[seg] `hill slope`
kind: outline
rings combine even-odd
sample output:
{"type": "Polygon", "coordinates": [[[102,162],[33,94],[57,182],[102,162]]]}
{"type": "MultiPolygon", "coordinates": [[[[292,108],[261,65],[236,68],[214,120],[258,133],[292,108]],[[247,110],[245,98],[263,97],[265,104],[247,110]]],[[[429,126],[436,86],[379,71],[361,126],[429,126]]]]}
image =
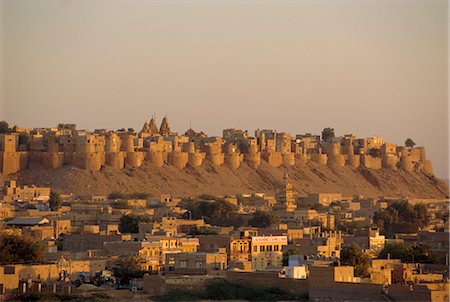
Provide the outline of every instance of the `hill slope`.
{"type": "Polygon", "coordinates": [[[346,196],[361,195],[373,197],[381,196],[392,197],[431,198],[445,198],[448,194],[448,186],[439,179],[420,173],[410,173],[403,171],[356,169],[348,167],[334,168],[313,163],[298,163],[291,167],[274,168],[262,160],[261,166],[255,169],[243,163],[239,169],[233,170],[225,165],[216,167],[207,161],[199,168],[189,167],[181,171],[170,165],[158,168],[146,163],[139,168],[132,168],[120,170],[115,170],[109,167],[104,167],[101,171],[95,172],[86,171],[71,167],[66,167],[53,171],[36,168],[24,171],[11,177],[18,180],[20,184],[33,184],[51,187],[65,193],[84,194],[108,194],[113,191],[126,192],[148,192],[156,196],[160,194],[170,194],[177,196],[197,195],[203,193],[218,195],[259,192],[272,193],[278,190],[285,172],[289,173],[295,190],[302,194],[314,192],[339,192],[346,196]]]}

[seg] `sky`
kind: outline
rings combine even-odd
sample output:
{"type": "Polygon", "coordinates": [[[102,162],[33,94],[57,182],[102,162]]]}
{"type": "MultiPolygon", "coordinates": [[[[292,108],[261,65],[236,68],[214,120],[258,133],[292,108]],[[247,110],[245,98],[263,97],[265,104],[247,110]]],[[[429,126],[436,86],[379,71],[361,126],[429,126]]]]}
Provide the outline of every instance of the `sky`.
{"type": "Polygon", "coordinates": [[[159,123],[166,114],[173,130],[183,133],[191,125],[196,130],[202,130],[211,135],[221,135],[222,129],[231,127],[250,130],[268,128],[292,133],[319,132],[326,127],[334,127],[337,135],[352,133],[358,136],[381,136],[390,142],[401,144],[410,136],[418,145],[424,145],[438,176],[448,178],[449,159],[448,50],[448,1],[332,1],[118,1],[50,0],[44,1],[2,0],[0,9],[1,43],[0,119],[6,119],[10,124],[25,127],[51,127],[61,122],[78,124],[78,128],[134,128],[138,130],[155,113],[159,123]]]}

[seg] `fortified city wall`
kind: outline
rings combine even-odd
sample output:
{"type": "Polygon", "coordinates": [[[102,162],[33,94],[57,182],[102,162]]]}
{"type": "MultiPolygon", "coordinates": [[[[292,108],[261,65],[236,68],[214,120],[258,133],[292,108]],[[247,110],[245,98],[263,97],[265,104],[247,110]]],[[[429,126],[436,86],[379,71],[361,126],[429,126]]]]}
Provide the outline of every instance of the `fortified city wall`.
{"type": "Polygon", "coordinates": [[[225,165],[238,170],[243,161],[256,169],[263,160],[274,167],[291,166],[298,162],[312,161],[324,165],[335,167],[349,166],[353,168],[363,167],[371,169],[400,169],[410,172],[418,171],[433,174],[431,161],[426,159],[426,152],[424,147],[409,148],[386,142],[380,137],[357,138],[353,135],[347,135],[323,142],[318,135],[304,134],[293,137],[289,134],[272,130],[255,130],[255,137],[250,137],[247,131],[236,129],[227,129],[223,131],[223,137],[208,137],[202,132],[198,133],[190,129],[183,135],[172,132],[168,121],[165,116],[158,131],[154,117],[145,123],[141,131],[137,133],[133,129],[113,131],[103,130],[88,131],[75,129],[75,125],[60,124],[57,128],[27,129],[15,128],[10,133],[0,134],[0,173],[6,176],[19,172],[35,165],[48,169],[57,169],[67,165],[98,172],[105,165],[119,170],[128,167],[139,167],[146,161],[157,167],[167,164],[183,170],[187,165],[198,167],[204,164],[205,160],[216,166],[225,165]]]}

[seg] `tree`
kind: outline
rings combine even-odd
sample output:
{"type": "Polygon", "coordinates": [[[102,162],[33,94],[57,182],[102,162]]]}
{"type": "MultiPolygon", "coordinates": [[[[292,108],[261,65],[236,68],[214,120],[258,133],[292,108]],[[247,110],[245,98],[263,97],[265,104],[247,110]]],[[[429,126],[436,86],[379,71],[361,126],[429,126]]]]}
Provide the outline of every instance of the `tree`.
{"type": "Polygon", "coordinates": [[[294,255],[301,255],[302,253],[300,246],[291,244],[289,244],[283,248],[282,260],[283,266],[288,266],[289,264],[289,256],[294,255]]]}
{"type": "Polygon", "coordinates": [[[429,264],[435,264],[439,262],[437,255],[432,251],[429,246],[425,245],[411,246],[411,247],[402,242],[395,242],[393,243],[386,244],[384,248],[380,252],[378,258],[383,259],[391,258],[392,259],[401,259],[402,262],[409,262],[429,264]]]}
{"type": "Polygon", "coordinates": [[[9,124],[5,121],[0,121],[0,133],[5,133],[9,131],[9,124]]]}
{"type": "Polygon", "coordinates": [[[343,247],[340,254],[340,260],[343,265],[347,265],[354,266],[355,270],[355,276],[366,277],[369,275],[368,270],[370,263],[370,257],[362,251],[361,247],[355,244],[343,247]]]}
{"type": "Polygon", "coordinates": [[[389,243],[385,245],[383,249],[379,252],[378,258],[383,259],[401,259],[403,263],[404,262],[408,262],[411,258],[409,254],[409,249],[405,243],[401,242],[392,242],[394,243],[389,243]]]}
{"type": "Polygon", "coordinates": [[[60,193],[52,190],[50,194],[50,198],[48,202],[49,202],[49,206],[52,212],[53,211],[57,211],[59,208],[61,204],[61,198],[60,193]]]}
{"type": "Polygon", "coordinates": [[[120,258],[115,262],[112,270],[115,277],[119,279],[119,284],[128,285],[131,279],[136,278],[142,278],[147,271],[141,268],[141,263],[144,261],[140,257],[136,256],[132,256],[130,257],[126,257],[120,258]]]}
{"type": "Polygon", "coordinates": [[[416,144],[411,138],[407,138],[405,141],[405,146],[409,148],[413,148],[416,144]]]}
{"type": "Polygon", "coordinates": [[[417,204],[413,206],[406,201],[398,201],[391,204],[388,208],[375,212],[373,219],[374,223],[378,226],[383,233],[392,237],[395,232],[406,232],[412,233],[417,232],[417,230],[428,225],[429,221],[429,216],[427,207],[422,204],[417,204]]]}
{"type": "Polygon", "coordinates": [[[198,227],[194,225],[189,230],[188,235],[196,236],[197,235],[218,235],[218,233],[216,230],[204,226],[198,227]]]}
{"type": "Polygon", "coordinates": [[[334,128],[326,127],[328,128],[324,128],[322,132],[322,140],[326,142],[330,141],[331,139],[335,137],[335,132],[334,128]]]}
{"type": "Polygon", "coordinates": [[[36,240],[31,237],[26,236],[8,235],[0,235],[0,265],[14,264],[33,263],[38,263],[43,261],[44,255],[44,247],[42,243],[36,240]]]}
{"type": "Polygon", "coordinates": [[[242,226],[244,222],[241,216],[237,212],[238,207],[221,199],[217,200],[187,200],[183,202],[182,207],[192,212],[192,219],[197,219],[204,218],[207,223],[220,226],[242,226]]]}
{"type": "Polygon", "coordinates": [[[263,228],[268,227],[275,223],[279,223],[279,219],[278,216],[274,215],[273,213],[269,213],[261,211],[256,211],[253,216],[248,222],[251,226],[255,227],[259,227],[263,228]]]}
{"type": "Polygon", "coordinates": [[[120,232],[125,233],[138,233],[139,231],[139,223],[144,222],[148,223],[152,222],[152,218],[149,216],[145,215],[141,215],[125,214],[127,215],[123,215],[120,219],[119,228],[120,232]]]}

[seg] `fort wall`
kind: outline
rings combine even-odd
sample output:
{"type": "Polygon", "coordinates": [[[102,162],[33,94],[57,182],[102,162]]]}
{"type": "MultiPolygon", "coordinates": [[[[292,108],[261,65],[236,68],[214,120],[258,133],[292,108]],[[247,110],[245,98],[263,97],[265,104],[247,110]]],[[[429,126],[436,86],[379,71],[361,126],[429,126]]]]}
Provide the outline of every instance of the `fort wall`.
{"type": "Polygon", "coordinates": [[[157,167],[161,167],[163,166],[165,161],[164,159],[163,152],[158,150],[151,150],[146,153],[146,155],[148,160],[149,160],[151,164],[157,167]]]}
{"type": "Polygon", "coordinates": [[[144,153],[142,152],[126,152],[126,156],[125,161],[126,166],[133,167],[137,168],[141,166],[144,160],[144,153]]]}
{"type": "Polygon", "coordinates": [[[257,168],[261,163],[261,153],[258,149],[258,146],[253,144],[248,146],[245,154],[244,155],[244,161],[249,165],[255,168],[257,168]]]}
{"type": "Polygon", "coordinates": [[[282,153],[282,163],[287,166],[293,166],[295,163],[295,154],[293,153],[282,153]]]}
{"type": "Polygon", "coordinates": [[[124,168],[125,162],[124,154],[121,152],[107,152],[106,155],[105,160],[105,164],[112,167],[116,169],[120,169],[124,168]]]}
{"type": "Polygon", "coordinates": [[[280,152],[272,151],[267,151],[262,153],[263,158],[273,167],[277,168],[281,166],[283,164],[283,160],[282,156],[280,152]]]}
{"type": "Polygon", "coordinates": [[[174,151],[169,154],[169,162],[175,167],[181,170],[185,168],[189,160],[188,153],[186,152],[174,151]]]}
{"type": "Polygon", "coordinates": [[[355,169],[359,167],[360,165],[361,160],[360,155],[356,155],[350,154],[347,156],[346,163],[346,164],[355,169]]]}
{"type": "Polygon", "coordinates": [[[244,160],[251,167],[257,168],[264,159],[271,167],[292,166],[298,161],[306,163],[310,160],[319,164],[340,167],[347,165],[356,169],[361,165],[370,169],[400,169],[411,172],[422,172],[433,175],[432,161],[426,160],[425,147],[409,148],[385,142],[382,138],[357,139],[352,135],[347,135],[330,143],[322,142],[318,136],[306,135],[299,135],[293,138],[288,134],[269,130],[257,130],[254,137],[249,137],[248,133],[236,130],[226,132],[230,139],[226,140],[219,137],[210,137],[192,130],[190,136],[179,136],[171,131],[167,123],[165,127],[166,136],[151,132],[148,123],[138,135],[129,131],[108,132],[100,130],[93,132],[51,129],[29,133],[0,134],[0,173],[6,176],[28,168],[28,164],[36,163],[47,169],[58,169],[65,165],[72,165],[81,169],[97,171],[104,165],[119,169],[126,167],[140,167],[145,159],[158,168],[167,163],[183,170],[187,164],[194,167],[200,167],[206,159],[216,166],[226,164],[233,169],[238,169],[244,160]]]}
{"type": "Polygon", "coordinates": [[[188,153],[188,163],[192,166],[197,167],[201,166],[206,156],[206,154],[201,152],[191,152],[193,153],[188,153]]]}
{"type": "Polygon", "coordinates": [[[365,154],[361,156],[361,164],[365,167],[371,169],[377,170],[382,168],[382,163],[381,158],[370,156],[372,155],[370,155],[365,154]]]}
{"type": "Polygon", "coordinates": [[[328,158],[326,154],[314,153],[312,154],[310,154],[310,160],[317,163],[324,165],[326,165],[328,161],[328,158]]]}

